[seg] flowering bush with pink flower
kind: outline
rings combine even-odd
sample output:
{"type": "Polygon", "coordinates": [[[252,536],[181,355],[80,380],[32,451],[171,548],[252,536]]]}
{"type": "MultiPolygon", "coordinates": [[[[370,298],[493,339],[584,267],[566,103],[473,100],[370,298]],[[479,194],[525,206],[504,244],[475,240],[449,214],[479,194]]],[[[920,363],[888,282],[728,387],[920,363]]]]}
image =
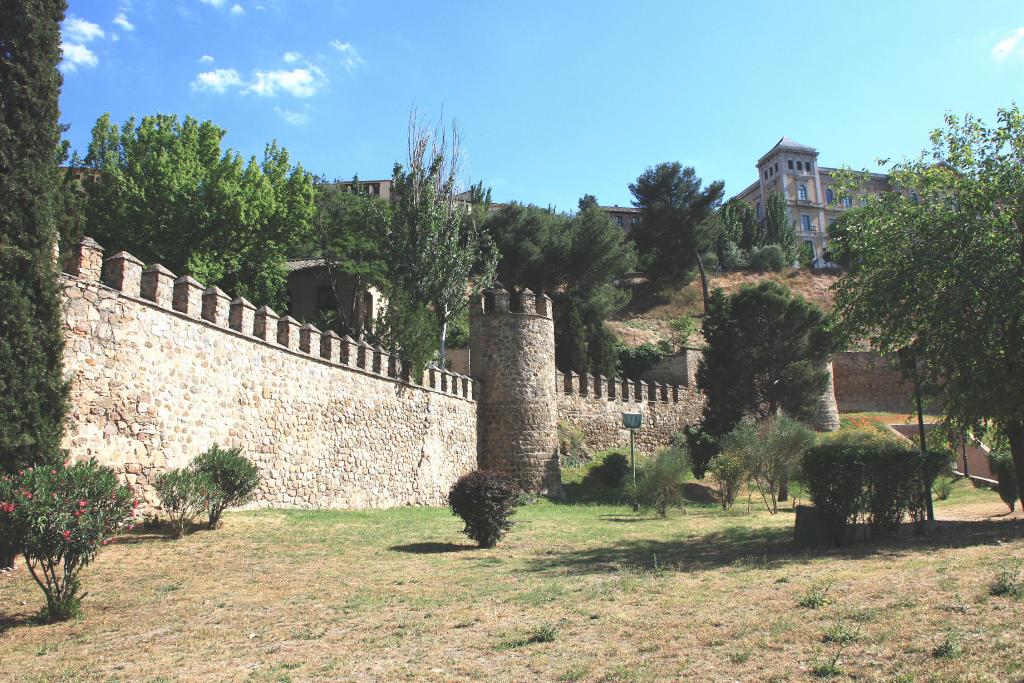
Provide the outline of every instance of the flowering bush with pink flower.
{"type": "Polygon", "coordinates": [[[0,478],[0,534],[11,541],[25,560],[31,574],[46,596],[47,603],[41,615],[46,621],[59,621],[73,616],[79,611],[81,600],[79,574],[95,557],[101,546],[120,529],[130,524],[138,504],[129,487],[121,485],[114,471],[92,460],[67,466],[27,468],[0,478]]]}

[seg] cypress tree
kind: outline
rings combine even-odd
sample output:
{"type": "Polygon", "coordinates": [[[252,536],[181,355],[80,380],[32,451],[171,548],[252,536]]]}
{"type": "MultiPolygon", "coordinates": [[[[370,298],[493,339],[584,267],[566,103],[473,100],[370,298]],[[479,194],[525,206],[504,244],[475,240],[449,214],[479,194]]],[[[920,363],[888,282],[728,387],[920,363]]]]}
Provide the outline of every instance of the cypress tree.
{"type": "Polygon", "coordinates": [[[58,99],[62,79],[57,69],[61,57],[60,28],[66,9],[66,0],[0,0],[0,322],[0,470],[10,471],[30,465],[63,462],[60,446],[67,403],[67,386],[62,374],[63,339],[60,324],[57,270],[52,258],[56,237],[55,215],[59,172],[57,160],[59,138],[58,99]]]}

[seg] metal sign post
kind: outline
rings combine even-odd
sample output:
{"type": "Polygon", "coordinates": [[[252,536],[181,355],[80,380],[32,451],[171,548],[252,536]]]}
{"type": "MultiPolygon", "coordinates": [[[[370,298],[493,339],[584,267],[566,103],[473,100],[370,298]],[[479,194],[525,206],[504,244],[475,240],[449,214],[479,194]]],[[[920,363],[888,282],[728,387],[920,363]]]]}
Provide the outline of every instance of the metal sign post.
{"type": "Polygon", "coordinates": [[[634,512],[640,511],[637,499],[636,480],[635,449],[635,430],[641,427],[642,421],[642,413],[624,413],[622,415],[622,425],[630,431],[630,457],[632,472],[633,485],[632,489],[634,498],[633,505],[634,512]]]}

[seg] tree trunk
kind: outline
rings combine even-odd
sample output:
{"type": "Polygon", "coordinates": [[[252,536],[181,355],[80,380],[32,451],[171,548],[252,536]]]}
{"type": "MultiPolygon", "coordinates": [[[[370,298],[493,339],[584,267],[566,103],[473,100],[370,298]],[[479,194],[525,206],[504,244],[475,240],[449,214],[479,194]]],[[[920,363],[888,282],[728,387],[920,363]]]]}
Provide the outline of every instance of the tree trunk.
{"type": "Polygon", "coordinates": [[[1018,483],[1018,496],[1023,507],[1024,505],[1024,420],[1019,419],[1007,423],[1004,429],[1008,439],[1018,483]]]}
{"type": "Polygon", "coordinates": [[[698,250],[694,248],[694,254],[698,267],[701,280],[703,300],[703,311],[705,315],[707,315],[710,296],[707,276],[702,259],[698,250]]]}
{"type": "Polygon", "coordinates": [[[448,310],[446,309],[439,315],[440,321],[439,356],[439,366],[444,369],[445,366],[446,340],[447,326],[448,310]]]}
{"type": "Polygon", "coordinates": [[[927,453],[926,436],[923,415],[923,405],[921,384],[916,367],[914,372],[915,384],[915,395],[918,423],[920,444],[921,460],[921,464],[923,476],[924,489],[922,493],[928,521],[932,523],[935,519],[931,491],[931,482],[927,480],[929,474],[926,463],[927,453]]]}

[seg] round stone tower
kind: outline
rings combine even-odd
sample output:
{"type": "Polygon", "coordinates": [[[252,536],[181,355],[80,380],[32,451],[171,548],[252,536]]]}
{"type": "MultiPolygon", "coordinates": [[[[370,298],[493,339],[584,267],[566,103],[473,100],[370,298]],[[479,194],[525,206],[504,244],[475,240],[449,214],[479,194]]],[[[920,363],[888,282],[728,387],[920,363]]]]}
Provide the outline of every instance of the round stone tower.
{"type": "Polygon", "coordinates": [[[511,295],[498,284],[495,288],[472,300],[470,307],[471,374],[475,382],[475,397],[477,401],[478,463],[480,468],[503,473],[516,479],[525,492],[559,495],[562,491],[557,444],[557,416],[555,383],[554,330],[551,300],[543,294],[536,295],[527,289],[517,296],[511,295]]]}
{"type": "Polygon", "coordinates": [[[826,387],[819,401],[817,414],[811,424],[817,431],[826,432],[833,432],[838,430],[840,426],[840,421],[837,403],[834,392],[833,369],[833,362],[828,362],[825,367],[828,374],[828,379],[826,387]]]}

